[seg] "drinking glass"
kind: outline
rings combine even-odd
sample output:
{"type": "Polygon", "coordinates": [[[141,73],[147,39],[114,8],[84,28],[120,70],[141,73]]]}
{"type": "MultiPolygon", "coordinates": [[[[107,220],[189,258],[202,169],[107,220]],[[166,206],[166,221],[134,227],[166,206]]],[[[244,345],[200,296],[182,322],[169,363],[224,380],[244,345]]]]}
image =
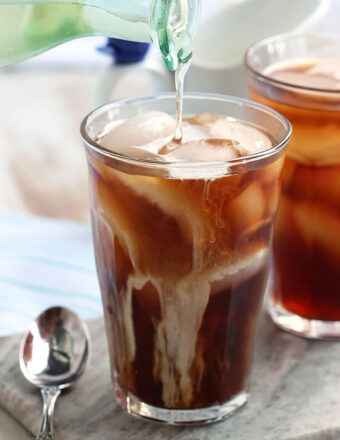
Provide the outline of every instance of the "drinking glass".
{"type": "Polygon", "coordinates": [[[246,55],[250,93],[252,99],[267,105],[285,115],[292,122],[293,132],[284,164],[282,188],[274,231],[274,267],[273,280],[268,306],[269,313],[276,324],[288,331],[311,338],[340,338],[340,132],[340,89],[330,89],[305,85],[299,85],[271,78],[266,72],[274,66],[297,65],[304,61],[312,61],[324,58],[339,59],[340,47],[340,36],[314,33],[312,34],[289,34],[281,35],[259,42],[249,49],[246,55]]]}
{"type": "Polygon", "coordinates": [[[129,413],[150,419],[175,424],[207,423],[224,419],[247,402],[249,378],[256,325],[267,280],[268,258],[273,219],[276,211],[283,154],[290,135],[290,124],[284,117],[266,107],[246,100],[216,95],[187,95],[184,101],[185,115],[207,112],[229,116],[257,127],[268,135],[273,143],[272,148],[250,156],[219,162],[168,163],[126,156],[100,146],[100,138],[114,122],[148,111],[160,111],[172,114],[177,105],[174,94],[114,102],[95,110],[83,121],[81,130],[88,157],[92,222],[97,271],[101,288],[115,395],[117,400],[129,413]]]}

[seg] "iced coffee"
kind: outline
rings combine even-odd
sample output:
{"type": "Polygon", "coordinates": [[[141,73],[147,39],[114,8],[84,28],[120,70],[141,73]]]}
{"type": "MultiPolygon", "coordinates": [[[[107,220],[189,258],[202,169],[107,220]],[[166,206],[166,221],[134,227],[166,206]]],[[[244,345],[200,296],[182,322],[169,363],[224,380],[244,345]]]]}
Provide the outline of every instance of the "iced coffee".
{"type": "MultiPolygon", "coordinates": [[[[184,119],[182,140],[174,140],[175,117],[164,111],[164,105],[158,105],[162,110],[144,110],[142,101],[132,117],[119,117],[119,108],[107,109],[113,119],[101,122],[96,133],[92,130],[92,145],[87,145],[90,179],[93,230],[97,268],[102,294],[113,376],[117,400],[130,412],[150,418],[175,423],[209,422],[226,417],[247,401],[249,375],[256,324],[267,280],[269,245],[278,196],[280,173],[283,161],[282,154],[289,135],[289,124],[277,115],[272,133],[267,128],[250,121],[236,119],[233,114],[196,113],[184,119]]],[[[204,108],[204,97],[199,105],[204,108]]]]}
{"type": "Polygon", "coordinates": [[[289,119],[293,126],[293,133],[283,170],[282,192],[280,198],[274,235],[274,275],[270,305],[270,312],[274,320],[282,327],[297,333],[313,337],[340,337],[340,151],[340,59],[338,50],[332,57],[334,45],[340,46],[340,40],[299,35],[275,38],[271,42],[272,61],[265,55],[264,46],[251,48],[248,54],[248,62],[251,97],[279,111],[289,119]],[[256,55],[266,61],[258,72],[253,71],[256,55]],[[279,58],[279,44],[282,52],[279,58]]]}

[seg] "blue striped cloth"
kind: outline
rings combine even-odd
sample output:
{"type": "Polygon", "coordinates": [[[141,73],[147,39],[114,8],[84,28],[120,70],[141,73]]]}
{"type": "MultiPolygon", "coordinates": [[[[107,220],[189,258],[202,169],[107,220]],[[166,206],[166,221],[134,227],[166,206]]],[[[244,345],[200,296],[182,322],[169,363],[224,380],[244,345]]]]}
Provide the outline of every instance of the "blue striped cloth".
{"type": "Polygon", "coordinates": [[[73,309],[83,318],[91,318],[101,315],[102,310],[99,287],[96,275],[90,227],[68,221],[13,214],[0,210],[0,336],[26,330],[29,323],[33,319],[46,308],[53,305],[67,306],[73,309]]]}

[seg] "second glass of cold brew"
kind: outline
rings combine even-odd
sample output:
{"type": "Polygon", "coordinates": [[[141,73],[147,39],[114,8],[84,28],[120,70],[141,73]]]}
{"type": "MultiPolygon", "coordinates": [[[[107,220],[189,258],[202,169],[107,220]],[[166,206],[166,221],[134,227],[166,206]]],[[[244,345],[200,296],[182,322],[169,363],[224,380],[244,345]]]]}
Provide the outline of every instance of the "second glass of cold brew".
{"type": "Polygon", "coordinates": [[[256,325],[267,281],[268,253],[279,188],[279,178],[285,149],[290,135],[290,125],[284,117],[261,105],[244,100],[219,96],[199,95],[186,96],[184,103],[185,115],[182,143],[173,140],[175,95],[162,96],[116,102],[97,109],[83,121],[82,133],[88,156],[92,221],[97,270],[101,288],[115,394],[118,401],[129,413],[153,420],[176,424],[207,423],[224,419],[247,402],[249,378],[256,325]]]}
{"type": "Polygon", "coordinates": [[[340,338],[340,54],[340,36],[314,33],[300,34],[296,33],[276,36],[258,43],[249,49],[246,57],[251,98],[269,106],[286,116],[292,124],[293,132],[283,169],[282,188],[274,231],[274,260],[273,281],[268,306],[271,317],[280,327],[294,333],[312,338],[340,338]]]}

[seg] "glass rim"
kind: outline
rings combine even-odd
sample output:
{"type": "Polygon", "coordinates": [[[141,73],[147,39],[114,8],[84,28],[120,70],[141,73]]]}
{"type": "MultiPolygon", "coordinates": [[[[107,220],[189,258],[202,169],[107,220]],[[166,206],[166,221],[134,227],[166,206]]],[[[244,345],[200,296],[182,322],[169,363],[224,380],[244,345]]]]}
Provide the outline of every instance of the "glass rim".
{"type": "Polygon", "coordinates": [[[290,139],[292,132],[292,126],[286,117],[269,107],[251,100],[227,95],[206,93],[186,93],[184,96],[184,106],[186,99],[207,99],[220,101],[247,106],[267,114],[268,116],[276,118],[283,125],[285,133],[283,137],[270,148],[251,155],[245,156],[224,161],[176,162],[162,162],[152,159],[138,158],[115,152],[104,147],[98,143],[88,135],[87,130],[88,125],[91,119],[97,115],[102,114],[112,109],[125,105],[154,101],[176,99],[176,93],[160,93],[162,94],[122,99],[111,102],[101,106],[90,112],[83,120],[80,126],[80,132],[86,147],[94,151],[100,155],[127,163],[143,167],[147,166],[160,169],[196,169],[203,166],[209,168],[218,167],[224,167],[229,164],[232,166],[243,165],[248,163],[265,159],[274,155],[284,148],[290,139]]]}
{"type": "Polygon", "coordinates": [[[244,58],[244,64],[247,70],[256,76],[270,83],[278,85],[282,87],[287,87],[302,91],[332,94],[340,94],[340,89],[332,89],[304,86],[295,84],[272,78],[255,68],[251,63],[250,58],[255,51],[264,46],[286,40],[301,37],[307,37],[316,38],[314,37],[328,38],[340,41],[340,34],[329,32],[305,32],[301,31],[297,32],[292,32],[282,33],[260,40],[253,44],[246,50],[244,58]]]}

